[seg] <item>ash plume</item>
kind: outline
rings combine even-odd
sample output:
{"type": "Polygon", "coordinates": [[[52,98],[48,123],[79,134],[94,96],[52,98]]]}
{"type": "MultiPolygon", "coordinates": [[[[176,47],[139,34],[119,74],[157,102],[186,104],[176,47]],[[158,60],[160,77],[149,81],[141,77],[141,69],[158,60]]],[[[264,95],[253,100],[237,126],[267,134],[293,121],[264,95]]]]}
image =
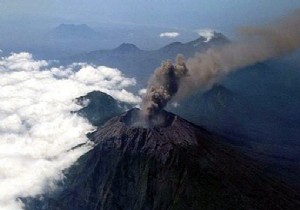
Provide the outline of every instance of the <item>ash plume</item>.
{"type": "Polygon", "coordinates": [[[143,99],[141,107],[146,116],[150,117],[154,115],[166,106],[169,101],[175,96],[175,100],[179,100],[184,97],[198,90],[207,90],[215,83],[228,74],[234,71],[247,66],[256,64],[258,62],[285,55],[294,51],[300,48],[300,9],[290,15],[285,17],[270,25],[259,27],[245,27],[240,29],[239,33],[241,37],[240,41],[227,44],[221,47],[212,48],[203,53],[199,53],[185,62],[182,56],[177,57],[177,63],[174,65],[169,61],[163,63],[161,67],[156,70],[154,74],[150,79],[146,95],[143,99]]]}
{"type": "Polygon", "coordinates": [[[180,86],[181,79],[188,75],[188,69],[186,68],[185,61],[184,57],[182,55],[178,55],[176,59],[176,63],[174,64],[170,61],[164,61],[160,68],[156,69],[153,75],[148,82],[148,86],[147,91],[143,99],[141,107],[145,116],[149,118],[157,113],[162,110],[177,92],[180,86]]]}
{"type": "Polygon", "coordinates": [[[203,53],[199,53],[187,61],[186,65],[189,70],[189,74],[190,76],[183,79],[181,87],[176,96],[179,99],[188,95],[199,89],[206,90],[223,77],[234,71],[250,65],[270,59],[286,55],[300,48],[300,10],[298,10],[293,13],[279,20],[273,24],[267,26],[255,27],[246,27],[239,29],[239,34],[241,38],[239,42],[233,42],[218,48],[212,48],[203,53]]]}

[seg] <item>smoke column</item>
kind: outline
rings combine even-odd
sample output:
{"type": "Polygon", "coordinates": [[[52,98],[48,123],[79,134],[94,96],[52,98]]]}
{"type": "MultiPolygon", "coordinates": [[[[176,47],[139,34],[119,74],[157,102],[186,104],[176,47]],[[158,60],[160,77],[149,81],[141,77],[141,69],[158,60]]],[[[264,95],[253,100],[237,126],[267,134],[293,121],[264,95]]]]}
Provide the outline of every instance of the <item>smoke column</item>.
{"type": "Polygon", "coordinates": [[[203,53],[199,53],[185,63],[182,57],[177,57],[177,62],[174,67],[171,62],[164,63],[161,67],[155,71],[154,75],[150,79],[146,95],[143,100],[142,105],[142,110],[148,116],[153,115],[163,109],[171,99],[175,95],[177,100],[190,94],[197,90],[207,90],[216,82],[229,73],[244,67],[269,59],[285,55],[294,51],[300,47],[300,9],[290,15],[283,18],[272,25],[260,27],[246,27],[239,30],[241,37],[241,41],[227,44],[221,47],[212,48],[203,53]]]}
{"type": "Polygon", "coordinates": [[[188,71],[185,65],[185,61],[183,56],[177,55],[176,62],[175,66],[171,61],[164,61],[161,66],[157,69],[155,71],[148,83],[148,86],[146,94],[143,99],[142,106],[143,113],[146,118],[150,120],[150,118],[164,108],[167,104],[177,92],[180,86],[180,80],[186,76],[187,76],[188,71]]]}

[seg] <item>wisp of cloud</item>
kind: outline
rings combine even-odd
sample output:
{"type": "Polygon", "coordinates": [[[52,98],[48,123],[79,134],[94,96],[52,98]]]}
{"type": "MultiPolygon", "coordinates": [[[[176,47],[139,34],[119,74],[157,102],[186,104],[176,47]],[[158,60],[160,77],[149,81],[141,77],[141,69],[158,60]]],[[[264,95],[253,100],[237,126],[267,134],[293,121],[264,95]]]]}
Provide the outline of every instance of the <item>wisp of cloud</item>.
{"type": "Polygon", "coordinates": [[[161,33],[160,36],[162,38],[175,38],[181,35],[179,34],[181,33],[175,32],[163,32],[165,33],[161,33]]]}

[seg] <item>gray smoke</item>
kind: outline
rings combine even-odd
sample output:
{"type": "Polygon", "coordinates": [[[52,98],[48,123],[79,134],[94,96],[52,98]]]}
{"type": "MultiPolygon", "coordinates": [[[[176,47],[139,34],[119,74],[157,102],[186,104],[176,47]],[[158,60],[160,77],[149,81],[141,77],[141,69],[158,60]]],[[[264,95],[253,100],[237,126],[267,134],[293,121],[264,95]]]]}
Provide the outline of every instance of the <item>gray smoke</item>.
{"type": "Polygon", "coordinates": [[[185,65],[185,60],[183,56],[177,55],[176,62],[175,66],[171,61],[164,61],[161,66],[157,69],[155,71],[148,83],[148,86],[146,94],[143,99],[142,103],[142,107],[143,113],[147,118],[150,118],[157,113],[162,110],[177,92],[180,86],[181,79],[187,76],[188,71],[185,65]]]}
{"type": "Polygon", "coordinates": [[[240,29],[241,41],[227,44],[224,46],[210,49],[203,53],[197,54],[185,63],[184,59],[180,55],[175,66],[170,61],[164,62],[160,68],[156,70],[149,83],[146,95],[143,100],[142,105],[142,110],[147,116],[151,116],[163,109],[170,100],[176,95],[176,100],[186,96],[197,90],[207,90],[216,82],[226,75],[241,68],[269,59],[285,55],[294,51],[300,47],[300,9],[292,14],[282,19],[271,25],[260,27],[247,27],[240,29]]]}
{"type": "Polygon", "coordinates": [[[184,97],[192,92],[200,89],[205,90],[209,89],[212,85],[228,74],[234,71],[250,65],[253,65],[259,62],[285,55],[299,49],[300,45],[300,9],[292,14],[268,26],[258,27],[246,27],[239,30],[242,41],[230,43],[222,47],[209,49],[209,50],[203,53],[196,54],[194,58],[189,59],[186,64],[189,71],[190,76],[183,79],[181,87],[177,94],[177,98],[184,97]]]}

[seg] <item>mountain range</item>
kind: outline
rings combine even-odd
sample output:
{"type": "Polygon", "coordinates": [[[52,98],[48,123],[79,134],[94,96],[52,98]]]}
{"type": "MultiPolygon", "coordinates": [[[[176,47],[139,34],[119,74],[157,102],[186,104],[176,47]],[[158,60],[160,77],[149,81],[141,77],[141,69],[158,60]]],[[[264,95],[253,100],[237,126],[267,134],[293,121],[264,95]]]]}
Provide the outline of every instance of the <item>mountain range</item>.
{"type": "Polygon", "coordinates": [[[62,64],[70,64],[76,62],[85,62],[90,63],[96,65],[104,65],[120,69],[123,73],[129,76],[135,77],[137,79],[139,88],[144,87],[147,83],[148,78],[152,74],[153,70],[160,66],[161,62],[168,59],[174,59],[178,54],[182,54],[187,57],[192,57],[195,53],[199,52],[203,52],[208,49],[212,47],[223,45],[229,42],[229,39],[221,33],[215,32],[212,37],[207,43],[207,38],[201,36],[197,39],[186,43],[174,42],[159,49],[155,50],[143,50],[137,47],[136,45],[128,43],[123,43],[118,47],[114,49],[108,50],[100,50],[68,57],[63,58],[60,60],[62,64]]]}

